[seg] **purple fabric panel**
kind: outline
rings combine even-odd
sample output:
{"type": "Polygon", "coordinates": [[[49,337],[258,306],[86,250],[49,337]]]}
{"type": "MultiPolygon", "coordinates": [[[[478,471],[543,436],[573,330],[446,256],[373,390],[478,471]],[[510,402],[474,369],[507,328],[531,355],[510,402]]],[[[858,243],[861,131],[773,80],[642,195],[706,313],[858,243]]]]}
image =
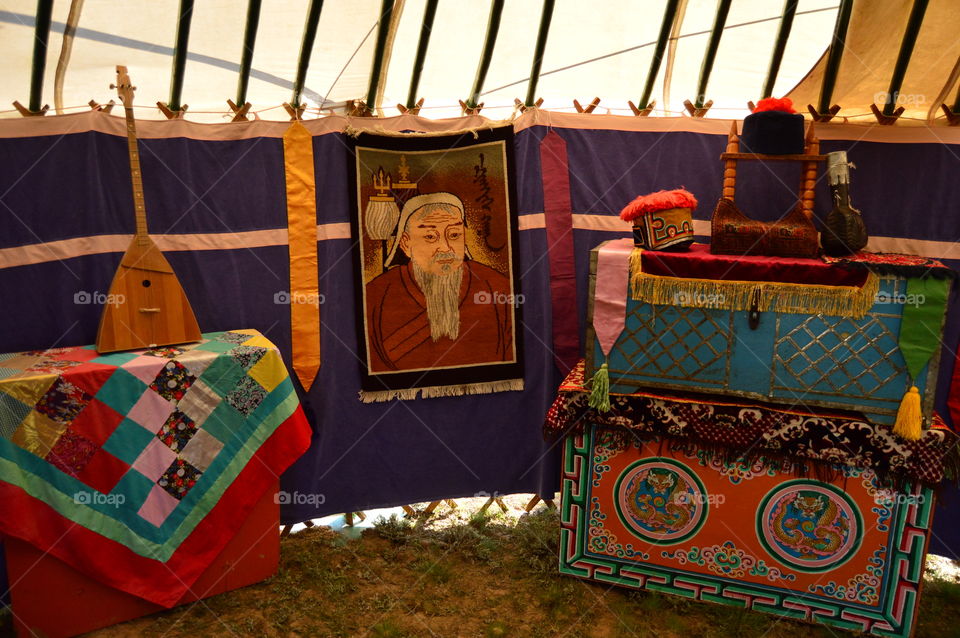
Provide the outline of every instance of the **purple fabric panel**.
{"type": "Polygon", "coordinates": [[[569,172],[567,161],[566,144],[560,135],[551,130],[542,140],[540,148],[544,209],[550,271],[551,306],[553,317],[552,335],[555,361],[561,373],[565,376],[580,359],[580,325],[577,320],[576,305],[576,282],[569,172]]]}
{"type": "MultiPolygon", "coordinates": [[[[4,194],[0,211],[17,216],[12,224],[4,224],[0,239],[0,248],[88,235],[133,233],[134,220],[126,141],[97,131],[59,136],[5,139],[0,144],[0,164],[5,171],[0,177],[0,194],[4,194]]],[[[272,138],[199,142],[182,138],[140,140],[139,146],[149,230],[154,233],[226,232],[284,227],[286,222],[281,140],[272,138]]],[[[325,136],[315,141],[316,153],[329,153],[338,136],[325,136]]]]}

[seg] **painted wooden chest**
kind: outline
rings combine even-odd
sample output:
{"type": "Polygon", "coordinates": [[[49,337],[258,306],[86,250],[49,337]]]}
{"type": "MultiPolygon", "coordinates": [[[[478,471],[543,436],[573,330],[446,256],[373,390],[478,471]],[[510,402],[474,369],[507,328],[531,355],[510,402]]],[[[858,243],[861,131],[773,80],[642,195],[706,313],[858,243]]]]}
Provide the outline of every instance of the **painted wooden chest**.
{"type": "MultiPolygon", "coordinates": [[[[691,303],[656,304],[632,298],[627,289],[625,328],[605,358],[593,328],[597,256],[602,244],[591,252],[591,274],[588,313],[586,368],[588,379],[604,360],[608,363],[611,392],[630,392],[638,388],[662,388],[741,397],[788,405],[862,411],[873,422],[893,424],[903,395],[912,383],[898,341],[904,307],[911,301],[905,276],[878,275],[873,303],[862,317],[774,311],[760,312],[755,326],[750,326],[749,311],[729,309],[721,303],[712,304],[708,295],[691,303]]],[[[924,421],[929,424],[932,415],[939,362],[939,348],[913,382],[921,392],[924,421]]]]}
{"type": "Polygon", "coordinates": [[[933,504],[932,490],[922,487],[897,491],[881,488],[873,470],[843,466],[834,481],[824,481],[783,472],[784,467],[760,462],[725,462],[693,445],[676,452],[656,437],[644,441],[631,433],[586,425],[582,432],[566,435],[562,475],[560,572],[596,582],[678,595],[698,600],[739,607],[876,635],[909,637],[914,627],[933,504]]]}

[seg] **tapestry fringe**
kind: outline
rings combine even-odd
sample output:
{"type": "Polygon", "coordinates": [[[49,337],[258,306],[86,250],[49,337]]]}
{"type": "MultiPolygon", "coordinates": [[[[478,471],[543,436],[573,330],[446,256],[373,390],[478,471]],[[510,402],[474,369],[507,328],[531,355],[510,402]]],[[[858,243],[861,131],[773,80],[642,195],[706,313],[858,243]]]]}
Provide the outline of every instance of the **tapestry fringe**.
{"type": "Polygon", "coordinates": [[[482,125],[461,129],[432,132],[422,131],[407,131],[403,132],[388,130],[381,125],[366,127],[355,127],[349,124],[345,125],[343,132],[347,136],[356,138],[365,133],[395,137],[435,137],[464,134],[471,134],[475,140],[479,138],[478,132],[510,125],[514,123],[513,119],[506,119],[502,120],[488,120],[482,125]]]}
{"type": "Polygon", "coordinates": [[[359,391],[359,397],[362,402],[369,403],[387,402],[395,399],[404,400],[414,400],[419,396],[425,399],[429,398],[496,393],[510,391],[524,391],[524,379],[511,379],[498,381],[446,386],[433,386],[395,390],[371,391],[359,391]]]}
{"type": "Polygon", "coordinates": [[[755,303],[760,312],[772,311],[784,313],[817,314],[862,318],[876,302],[880,281],[876,274],[870,272],[863,286],[829,286],[771,282],[712,280],[647,275],[634,266],[635,260],[631,254],[631,295],[633,300],[659,305],[674,305],[686,307],[726,310],[751,310],[755,303]]]}

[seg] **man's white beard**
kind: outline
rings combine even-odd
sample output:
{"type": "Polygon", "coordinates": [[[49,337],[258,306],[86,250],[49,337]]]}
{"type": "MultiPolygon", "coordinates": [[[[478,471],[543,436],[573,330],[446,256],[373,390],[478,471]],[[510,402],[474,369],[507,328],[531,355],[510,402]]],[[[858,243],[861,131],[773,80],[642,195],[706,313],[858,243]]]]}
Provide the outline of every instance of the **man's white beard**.
{"type": "Polygon", "coordinates": [[[458,336],[460,320],[459,307],[462,278],[462,268],[458,266],[447,273],[437,275],[424,271],[415,261],[411,260],[413,276],[424,295],[426,302],[426,308],[431,330],[431,336],[434,342],[445,336],[455,340],[458,336]]]}

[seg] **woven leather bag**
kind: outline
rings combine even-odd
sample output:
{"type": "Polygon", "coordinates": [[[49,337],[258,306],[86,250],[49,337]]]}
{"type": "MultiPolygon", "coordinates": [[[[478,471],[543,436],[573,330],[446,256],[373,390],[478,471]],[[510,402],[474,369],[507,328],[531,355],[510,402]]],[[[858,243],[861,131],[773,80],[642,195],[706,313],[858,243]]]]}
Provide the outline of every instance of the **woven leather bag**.
{"type": "Polygon", "coordinates": [[[762,222],[751,219],[737,208],[733,201],[723,198],[718,202],[711,221],[711,240],[710,249],[713,254],[755,255],[808,258],[817,257],[819,249],[819,240],[816,228],[803,211],[799,203],[793,210],[776,222],[762,222]]]}

